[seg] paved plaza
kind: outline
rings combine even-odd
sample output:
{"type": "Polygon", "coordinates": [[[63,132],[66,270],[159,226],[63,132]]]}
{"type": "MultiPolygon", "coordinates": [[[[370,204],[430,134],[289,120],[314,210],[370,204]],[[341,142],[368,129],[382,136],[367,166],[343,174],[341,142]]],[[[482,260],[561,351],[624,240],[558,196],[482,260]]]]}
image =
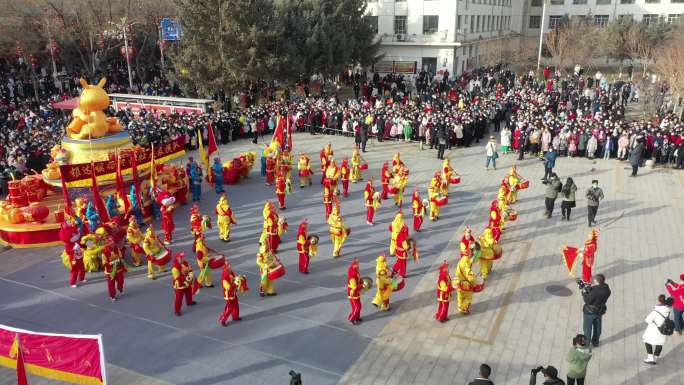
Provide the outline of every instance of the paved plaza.
{"type": "MultiPolygon", "coordinates": [[[[0,254],[0,323],[41,332],[103,334],[110,385],[145,384],[209,385],[214,384],[288,384],[290,370],[301,371],[304,385],[345,384],[464,384],[473,378],[481,362],[490,363],[495,384],[527,384],[531,367],[553,364],[564,376],[564,356],[581,327],[581,299],[575,283],[562,264],[560,250],[563,244],[581,246],[588,233],[584,192],[592,179],[599,179],[606,196],[598,211],[600,234],[595,272],[604,273],[613,291],[603,325],[602,343],[589,364],[588,384],[633,385],[680,384],[684,371],[681,367],[684,337],[670,337],[656,367],[644,366],[643,321],[661,292],[666,278],[677,278],[684,270],[684,219],[684,173],[666,169],[642,170],[637,178],[628,178],[627,162],[558,158],[556,171],[563,181],[570,175],[578,186],[578,205],[570,222],[560,221],[559,201],[553,219],[543,217],[544,191],[542,162],[531,158],[518,162],[517,155],[501,155],[496,171],[485,171],[482,146],[446,152],[463,181],[454,188],[438,222],[425,221],[424,231],[415,235],[422,258],[417,263],[409,262],[407,287],[392,296],[392,311],[380,312],[370,304],[375,289],[363,295],[363,324],[354,327],[347,321],[346,274],[351,257],[360,257],[362,275],[374,276],[375,258],[390,247],[387,227],[396,211],[390,200],[383,202],[374,227],[366,226],[362,183],[352,184],[350,198],[342,198],[342,215],[352,231],[340,258],[333,260],[322,203],[318,152],[327,141],[332,142],[336,159],[351,155],[353,138],[298,134],[294,138],[295,155],[302,149],[311,155],[315,185],[288,194],[285,215],[291,227],[278,254],[289,273],[277,282],[278,297],[260,298],[255,260],[264,200],[275,198],[273,187],[265,187],[257,165],[248,180],[226,189],[239,223],[233,227],[231,243],[219,242],[215,228],[207,233],[208,245],[226,254],[234,269],[248,277],[251,291],[239,297],[243,321],[221,328],[216,320],[224,305],[220,288],[202,289],[197,306],[184,310],[183,317],[173,317],[171,280],[168,274],[150,282],[140,268],[127,274],[125,297],[110,304],[102,274],[89,274],[87,284],[75,290],[67,285],[67,273],[58,258],[61,248],[8,250],[0,254]],[[484,292],[476,294],[471,316],[456,315],[454,301],[447,324],[435,322],[437,266],[446,258],[454,269],[462,227],[470,224],[476,236],[482,231],[499,184],[511,164],[518,164],[520,174],[533,182],[516,203],[519,219],[508,225],[501,241],[505,256],[496,263],[484,292]],[[310,232],[321,235],[318,257],[312,261],[310,275],[299,274],[294,240],[299,222],[306,217],[310,222],[310,232]]],[[[411,173],[405,203],[416,186],[424,197],[431,174],[442,165],[431,150],[420,150],[416,143],[372,142],[365,155],[377,188],[381,164],[399,150],[411,173]]],[[[188,219],[189,206],[177,209],[174,251],[185,251],[194,265],[188,219]]],[[[261,149],[245,140],[220,147],[222,159],[230,159],[241,151],[261,149]]],[[[205,184],[201,212],[213,215],[216,196],[205,184]]],[[[0,385],[16,383],[13,371],[0,366],[0,385]]],[[[57,382],[29,377],[30,384],[53,384],[57,382]]],[[[221,273],[214,271],[214,283],[218,282],[221,273]]]]}

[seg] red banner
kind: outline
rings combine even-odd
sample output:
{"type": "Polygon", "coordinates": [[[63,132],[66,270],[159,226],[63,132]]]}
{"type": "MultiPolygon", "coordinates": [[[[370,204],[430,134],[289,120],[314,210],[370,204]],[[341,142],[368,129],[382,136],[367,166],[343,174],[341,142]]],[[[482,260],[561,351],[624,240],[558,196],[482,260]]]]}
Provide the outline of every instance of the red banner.
{"type": "Polygon", "coordinates": [[[15,369],[17,365],[18,351],[20,345],[26,371],[38,376],[77,384],[94,385],[106,385],[105,363],[101,335],[73,335],[41,333],[0,325],[0,365],[15,369]]]}
{"type": "Polygon", "coordinates": [[[579,252],[578,248],[570,246],[563,246],[562,251],[563,260],[568,271],[571,277],[575,276],[573,271],[576,264],[578,258],[579,252]]]}
{"type": "MultiPolygon", "coordinates": [[[[91,164],[87,163],[67,165],[61,165],[60,170],[67,187],[84,187],[91,186],[91,164]]],[[[122,173],[125,174],[130,174],[132,165],[132,156],[135,154],[139,170],[144,170],[149,167],[151,156],[151,149],[138,147],[134,149],[127,149],[119,151],[122,173]]],[[[185,139],[181,136],[180,138],[154,148],[156,163],[158,164],[181,156],[185,154],[185,139]]],[[[92,167],[94,167],[96,176],[98,180],[115,180],[117,167],[116,153],[111,153],[108,161],[95,162],[92,167]]]]}

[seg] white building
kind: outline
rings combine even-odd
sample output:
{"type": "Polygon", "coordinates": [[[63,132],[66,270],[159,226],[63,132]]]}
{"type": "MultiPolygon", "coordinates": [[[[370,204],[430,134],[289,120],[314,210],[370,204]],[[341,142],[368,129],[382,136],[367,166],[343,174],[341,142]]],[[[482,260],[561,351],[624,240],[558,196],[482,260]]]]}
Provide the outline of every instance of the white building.
{"type": "Polygon", "coordinates": [[[488,42],[519,33],[522,27],[522,12],[513,9],[522,10],[522,0],[368,0],[368,13],[377,24],[377,33],[382,40],[381,51],[384,55],[383,61],[377,64],[375,70],[379,72],[400,72],[409,73],[423,69],[438,75],[446,69],[452,74],[458,74],[469,68],[479,65],[487,51],[488,42]]]}

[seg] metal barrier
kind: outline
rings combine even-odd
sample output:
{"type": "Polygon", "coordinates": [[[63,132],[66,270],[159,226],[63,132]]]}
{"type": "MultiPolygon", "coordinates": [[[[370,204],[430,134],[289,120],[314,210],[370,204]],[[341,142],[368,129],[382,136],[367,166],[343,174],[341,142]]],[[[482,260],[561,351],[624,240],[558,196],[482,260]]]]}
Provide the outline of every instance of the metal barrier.
{"type": "MultiPolygon", "coordinates": [[[[355,137],[355,133],[352,131],[346,131],[339,129],[332,128],[313,125],[308,124],[304,124],[304,132],[308,132],[312,135],[318,134],[329,135],[340,135],[350,137],[355,137]]],[[[393,138],[393,137],[378,139],[378,136],[369,131],[368,138],[369,141],[373,140],[382,141],[389,141],[409,143],[424,144],[423,140],[413,140],[406,141],[402,138],[393,138]]]]}

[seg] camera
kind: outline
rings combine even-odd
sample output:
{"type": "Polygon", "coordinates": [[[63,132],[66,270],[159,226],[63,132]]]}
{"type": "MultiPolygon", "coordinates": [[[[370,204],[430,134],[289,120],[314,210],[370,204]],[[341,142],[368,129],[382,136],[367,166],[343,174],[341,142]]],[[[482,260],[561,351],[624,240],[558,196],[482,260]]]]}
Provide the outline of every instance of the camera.
{"type": "Polygon", "coordinates": [[[676,283],[672,280],[668,278],[666,281],[666,284],[674,284],[676,283]]]}
{"type": "Polygon", "coordinates": [[[295,370],[290,370],[289,372],[290,378],[290,385],[302,385],[301,374],[294,371],[295,370]]]}
{"type": "Polygon", "coordinates": [[[538,367],[534,368],[530,371],[535,375],[536,375],[544,369],[544,367],[540,366],[538,367]]]}
{"type": "Polygon", "coordinates": [[[588,293],[592,288],[592,286],[588,283],[583,282],[581,279],[577,279],[576,282],[581,292],[584,294],[588,293]]]}

